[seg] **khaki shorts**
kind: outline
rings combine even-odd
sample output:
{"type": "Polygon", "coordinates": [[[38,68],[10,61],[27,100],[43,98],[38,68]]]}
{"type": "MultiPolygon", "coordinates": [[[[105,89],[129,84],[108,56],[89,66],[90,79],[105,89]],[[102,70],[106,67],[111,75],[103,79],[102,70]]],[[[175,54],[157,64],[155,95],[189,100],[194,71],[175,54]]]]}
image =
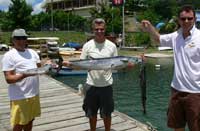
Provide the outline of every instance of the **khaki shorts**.
{"type": "Polygon", "coordinates": [[[176,90],[172,88],[172,93],[169,105],[168,114],[168,126],[172,128],[184,128],[186,125],[187,122],[190,131],[200,131],[200,93],[191,93],[181,92],[176,90]]]}
{"type": "Polygon", "coordinates": [[[40,116],[41,112],[40,107],[40,101],[39,96],[35,96],[35,97],[23,99],[21,100],[14,100],[10,102],[11,110],[11,116],[10,123],[11,121],[11,126],[18,125],[25,125],[27,124],[35,118],[35,117],[40,116]]]}

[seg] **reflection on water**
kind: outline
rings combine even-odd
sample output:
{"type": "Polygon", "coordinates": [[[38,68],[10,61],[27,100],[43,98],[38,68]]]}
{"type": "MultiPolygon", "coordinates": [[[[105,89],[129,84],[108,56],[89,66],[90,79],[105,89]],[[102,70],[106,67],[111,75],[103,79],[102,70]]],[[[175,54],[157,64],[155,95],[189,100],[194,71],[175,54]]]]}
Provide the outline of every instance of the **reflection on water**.
{"type": "MultiPolygon", "coordinates": [[[[147,100],[146,102],[147,114],[144,115],[142,111],[141,97],[139,83],[139,66],[136,66],[134,69],[122,71],[121,72],[114,75],[114,83],[113,87],[114,91],[115,107],[115,109],[128,115],[144,123],[149,122],[154,126],[157,127],[158,131],[169,131],[170,129],[166,127],[166,122],[167,120],[166,115],[170,90],[170,85],[173,73],[173,62],[172,58],[160,58],[158,59],[148,59],[146,66],[147,72],[147,100]],[[154,65],[160,65],[159,69],[154,65]]],[[[80,83],[84,84],[85,82],[86,76],[59,76],[61,77],[56,77],[54,78],[74,88],[76,88],[80,83]]]]}

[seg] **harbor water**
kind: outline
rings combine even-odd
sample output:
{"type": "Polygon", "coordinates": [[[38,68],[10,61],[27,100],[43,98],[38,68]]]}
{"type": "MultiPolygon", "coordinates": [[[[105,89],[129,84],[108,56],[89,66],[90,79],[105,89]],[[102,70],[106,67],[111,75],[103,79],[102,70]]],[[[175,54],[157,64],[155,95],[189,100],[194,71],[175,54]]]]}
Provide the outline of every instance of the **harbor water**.
{"type": "MultiPolygon", "coordinates": [[[[139,74],[140,66],[136,65],[133,69],[128,69],[120,71],[113,75],[114,79],[113,89],[114,89],[115,110],[122,112],[144,123],[148,123],[155,127],[159,131],[172,131],[168,128],[166,123],[167,121],[166,113],[167,113],[168,104],[170,93],[170,84],[172,79],[173,71],[173,58],[157,58],[155,59],[147,59],[146,65],[147,87],[146,114],[143,114],[142,110],[141,97],[141,91],[139,85],[139,74]]],[[[80,76],[52,76],[56,79],[72,87],[73,88],[77,89],[79,84],[84,84],[86,79],[85,75],[80,76]]]]}

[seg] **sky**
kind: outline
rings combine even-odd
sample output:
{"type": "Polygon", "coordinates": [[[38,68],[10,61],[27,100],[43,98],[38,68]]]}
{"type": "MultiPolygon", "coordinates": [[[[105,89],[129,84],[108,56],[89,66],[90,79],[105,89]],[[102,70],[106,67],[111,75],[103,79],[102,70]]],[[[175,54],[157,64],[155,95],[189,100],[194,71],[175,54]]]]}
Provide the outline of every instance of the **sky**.
{"type": "MultiPolygon", "coordinates": [[[[37,14],[42,11],[41,5],[43,5],[41,4],[45,2],[45,0],[26,0],[27,3],[31,5],[32,5],[33,9],[32,15],[33,14],[37,14]]],[[[7,11],[9,6],[11,2],[11,0],[0,0],[0,10],[7,11]]]]}

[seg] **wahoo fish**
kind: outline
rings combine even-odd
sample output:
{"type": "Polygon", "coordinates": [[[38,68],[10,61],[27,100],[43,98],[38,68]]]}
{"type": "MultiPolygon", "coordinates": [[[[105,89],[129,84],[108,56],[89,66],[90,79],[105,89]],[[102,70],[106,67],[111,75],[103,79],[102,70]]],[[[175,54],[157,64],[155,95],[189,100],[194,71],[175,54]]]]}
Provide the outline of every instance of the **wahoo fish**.
{"type": "Polygon", "coordinates": [[[144,114],[146,114],[146,98],[147,100],[146,91],[146,87],[147,89],[146,82],[146,67],[144,61],[144,59],[141,64],[140,72],[139,79],[140,77],[140,82],[141,94],[142,108],[144,114]]]}
{"type": "Polygon", "coordinates": [[[129,64],[137,64],[142,62],[142,59],[138,57],[121,56],[117,56],[113,57],[99,58],[88,59],[78,60],[76,60],[70,61],[70,65],[72,66],[69,67],[82,69],[89,70],[106,70],[111,69],[116,70],[125,68],[129,66],[129,64]]]}
{"type": "Polygon", "coordinates": [[[29,69],[25,71],[19,72],[20,73],[30,75],[39,75],[47,73],[51,68],[52,66],[49,64],[47,64],[43,66],[38,68],[29,69]]]}

